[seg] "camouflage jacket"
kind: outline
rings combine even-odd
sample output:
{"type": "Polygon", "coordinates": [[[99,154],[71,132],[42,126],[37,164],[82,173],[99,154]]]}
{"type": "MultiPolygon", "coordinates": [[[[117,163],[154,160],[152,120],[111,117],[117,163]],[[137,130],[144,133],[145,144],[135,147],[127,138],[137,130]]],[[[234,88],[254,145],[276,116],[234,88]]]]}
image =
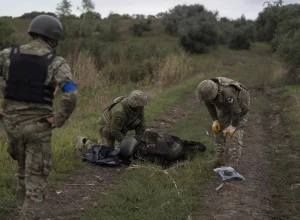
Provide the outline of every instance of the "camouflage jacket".
{"type": "Polygon", "coordinates": [[[250,92],[241,84],[237,82],[224,77],[219,77],[211,80],[215,81],[219,87],[218,93],[215,99],[204,102],[213,120],[219,120],[216,108],[217,109],[225,114],[230,114],[231,120],[231,125],[235,127],[239,125],[240,117],[248,112],[250,107],[250,92]]]}
{"type": "MultiPolygon", "coordinates": [[[[54,126],[61,127],[70,116],[75,108],[77,100],[77,90],[74,90],[68,93],[64,93],[61,99],[59,108],[55,114],[53,114],[53,109],[52,105],[17,101],[6,99],[3,100],[5,87],[9,76],[9,71],[10,59],[9,59],[11,48],[7,48],[0,52],[0,88],[1,106],[5,115],[4,120],[11,124],[17,124],[21,122],[35,122],[50,117],[54,117],[54,126]]],[[[69,65],[67,63],[61,56],[56,56],[52,63],[48,67],[48,72],[44,85],[51,87],[55,90],[55,88],[62,88],[66,82],[72,82],[72,76],[69,65]]],[[[45,42],[40,39],[37,39],[28,44],[20,46],[20,53],[31,54],[42,56],[52,51],[52,48],[45,42]]]]}
{"type": "Polygon", "coordinates": [[[104,110],[98,123],[99,125],[99,130],[102,130],[103,127],[109,124],[110,125],[111,133],[112,137],[119,141],[119,142],[123,140],[126,134],[129,130],[134,130],[137,135],[143,134],[145,130],[145,124],[144,111],[137,111],[136,109],[129,106],[127,98],[125,96],[125,98],[121,100],[113,106],[104,110]]]}

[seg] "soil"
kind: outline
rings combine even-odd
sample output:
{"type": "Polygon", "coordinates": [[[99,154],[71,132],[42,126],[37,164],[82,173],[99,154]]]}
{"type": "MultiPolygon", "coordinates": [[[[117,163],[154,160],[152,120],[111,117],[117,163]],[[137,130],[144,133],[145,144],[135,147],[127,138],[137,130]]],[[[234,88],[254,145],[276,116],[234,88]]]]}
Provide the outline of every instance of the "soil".
{"type": "MultiPolygon", "coordinates": [[[[252,100],[259,94],[267,96],[268,100],[264,108],[260,109],[253,106],[248,121],[248,125],[245,130],[243,153],[241,158],[238,163],[229,164],[238,172],[245,177],[246,181],[236,181],[224,182],[218,177],[208,180],[205,184],[205,189],[203,195],[200,195],[204,205],[196,212],[189,215],[187,219],[224,220],[277,219],[278,214],[276,208],[273,203],[273,199],[276,194],[276,190],[273,185],[271,175],[272,169],[270,160],[268,159],[273,150],[272,145],[272,135],[270,135],[275,129],[279,136],[286,137],[282,139],[283,144],[288,144],[290,138],[284,135],[283,131],[280,127],[280,114],[281,110],[280,103],[276,103],[278,99],[274,98],[276,91],[274,90],[269,91],[263,87],[261,87],[252,91],[252,100]],[[268,123],[272,120],[272,124],[268,123]]],[[[42,208],[41,217],[45,218],[70,220],[68,219],[80,219],[83,215],[88,204],[92,204],[96,207],[95,199],[104,194],[106,189],[115,187],[113,186],[120,182],[120,178],[126,167],[119,167],[115,168],[98,166],[87,164],[84,168],[74,173],[71,177],[51,188],[48,188],[45,202],[42,208]]],[[[166,132],[176,122],[184,118],[191,113],[197,108],[197,103],[194,94],[190,94],[188,98],[182,103],[171,111],[160,118],[152,122],[151,129],[158,132],[166,132]]]]}
{"type": "MultiPolygon", "coordinates": [[[[45,202],[43,203],[42,210],[40,214],[41,219],[54,220],[73,220],[80,219],[84,214],[85,210],[90,203],[97,207],[97,202],[92,203],[103,194],[105,194],[106,189],[112,188],[120,182],[120,178],[126,167],[108,167],[86,164],[85,167],[77,171],[70,177],[66,180],[57,184],[53,187],[47,189],[46,194],[45,202]]],[[[190,114],[196,107],[196,99],[193,92],[193,94],[187,94],[187,99],[179,105],[166,114],[162,115],[159,119],[153,121],[150,125],[150,129],[157,132],[162,133],[166,132],[174,123],[190,114]]],[[[18,216],[9,216],[7,219],[11,220],[18,219],[18,216]]]]}
{"type": "MultiPolygon", "coordinates": [[[[232,167],[239,173],[245,177],[245,181],[223,181],[221,178],[217,177],[212,180],[207,181],[205,185],[205,193],[201,196],[205,205],[200,208],[197,212],[192,215],[192,219],[219,220],[250,220],[259,219],[263,220],[272,219],[291,219],[280,217],[280,208],[277,207],[276,202],[277,192],[281,189],[276,189],[274,181],[280,181],[280,176],[276,176],[270,159],[272,154],[277,149],[274,149],[274,133],[276,133],[276,145],[281,145],[288,146],[292,141],[282,126],[281,117],[282,107],[277,93],[275,89],[261,87],[255,90],[252,90],[251,99],[255,99],[259,94],[268,98],[264,108],[258,108],[253,105],[248,120],[248,125],[245,130],[243,147],[241,159],[237,162],[227,164],[232,167]]],[[[292,219],[300,219],[300,214],[299,216],[292,219]]]]}

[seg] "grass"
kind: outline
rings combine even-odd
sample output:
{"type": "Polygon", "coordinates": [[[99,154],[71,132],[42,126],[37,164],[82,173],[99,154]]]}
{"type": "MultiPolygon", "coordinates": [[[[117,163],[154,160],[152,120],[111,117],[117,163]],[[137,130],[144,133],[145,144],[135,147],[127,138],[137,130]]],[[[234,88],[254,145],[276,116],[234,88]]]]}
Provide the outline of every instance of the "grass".
{"type": "MultiPolygon", "coordinates": [[[[134,166],[127,169],[122,177],[121,184],[117,185],[114,189],[109,191],[97,201],[98,207],[88,208],[84,219],[111,219],[115,220],[122,219],[187,219],[189,216],[198,215],[196,208],[204,204],[201,198],[203,181],[210,178],[215,175],[206,162],[208,158],[214,150],[211,132],[211,119],[204,105],[199,104],[199,108],[189,116],[186,120],[180,121],[171,128],[170,132],[184,139],[200,141],[208,147],[206,154],[195,155],[185,162],[183,166],[175,166],[165,172],[161,167],[145,162],[137,162],[134,166]]],[[[217,76],[226,76],[236,78],[250,87],[268,82],[268,74],[271,67],[271,60],[269,57],[269,47],[264,45],[259,44],[251,51],[231,51],[222,46],[217,51],[207,55],[201,56],[192,56],[194,69],[205,75],[205,78],[217,76]]],[[[264,108],[262,100],[255,100],[254,104],[261,104],[264,108]]],[[[160,96],[166,102],[170,101],[166,97],[160,96]]]]}
{"type": "Polygon", "coordinates": [[[191,140],[202,141],[208,148],[207,153],[198,155],[183,164],[178,164],[167,170],[163,170],[161,167],[145,162],[136,161],[134,165],[128,168],[121,179],[121,183],[114,190],[110,190],[97,201],[98,207],[88,209],[84,219],[111,219],[109,220],[128,219],[134,220],[142,219],[147,220],[158,219],[185,219],[196,209],[201,201],[200,197],[204,180],[211,177],[213,173],[212,168],[207,165],[205,159],[212,149],[212,139],[206,133],[206,128],[210,126],[211,121],[208,118],[208,113],[202,106],[185,120],[178,123],[172,128],[172,133],[184,139],[185,138],[191,140]],[[199,115],[203,115],[203,119],[199,119],[199,115]]]}
{"type": "Polygon", "coordinates": [[[286,130],[286,134],[290,136],[290,140],[287,144],[283,142],[284,137],[274,137],[274,146],[276,146],[277,152],[273,153],[273,166],[276,166],[275,174],[281,177],[275,183],[276,188],[278,189],[277,193],[276,206],[279,207],[278,218],[285,219],[299,219],[300,201],[300,178],[299,174],[300,166],[299,156],[300,148],[299,144],[300,142],[300,107],[299,103],[300,91],[300,86],[296,85],[291,86],[283,86],[278,89],[281,91],[281,98],[284,110],[283,110],[281,119],[283,120],[283,125],[286,130]]]}
{"type": "MultiPolygon", "coordinates": [[[[164,113],[169,111],[185,99],[186,95],[191,93],[202,79],[221,75],[236,78],[251,85],[260,80],[266,80],[264,74],[267,62],[261,63],[262,59],[268,59],[268,48],[264,45],[258,44],[253,51],[231,51],[224,47],[220,47],[217,51],[205,55],[189,57],[193,74],[188,74],[181,81],[167,84],[164,88],[157,84],[137,83],[139,84],[129,83],[122,85],[113,85],[108,86],[104,83],[95,83],[94,77],[100,77],[95,69],[91,66],[90,59],[84,59],[86,63],[78,65],[83,72],[88,65],[88,71],[95,73],[85,78],[93,81],[81,85],[83,89],[80,93],[78,107],[70,119],[63,128],[53,130],[53,169],[49,178],[50,184],[54,184],[72,174],[73,171],[83,166],[79,157],[74,151],[74,143],[77,135],[82,135],[94,140],[98,138],[97,123],[100,113],[112,99],[120,95],[128,94],[131,90],[143,88],[151,98],[149,105],[145,108],[147,121],[150,122],[164,113]],[[264,52],[259,56],[256,50],[264,52]],[[250,78],[253,74],[256,77],[250,78]],[[257,75],[262,78],[257,79],[257,75]]],[[[119,213],[129,216],[133,213],[136,218],[148,216],[153,216],[148,213],[153,209],[147,209],[147,204],[157,201],[157,212],[154,217],[160,216],[183,219],[200,203],[197,197],[201,191],[199,185],[201,181],[210,176],[211,172],[203,161],[203,156],[198,156],[183,167],[178,167],[169,171],[168,175],[158,167],[151,164],[138,163],[136,168],[125,172],[122,184],[106,196],[102,207],[102,200],[100,204],[101,210],[105,208],[106,216],[111,216],[107,219],[113,219],[113,210],[117,209],[119,213]],[[144,206],[136,208],[131,205],[132,201],[140,202],[142,198],[146,200],[150,195],[156,195],[150,201],[145,201],[144,206]],[[131,190],[136,188],[149,189],[144,192],[135,191],[131,190]],[[116,207],[114,203],[121,205],[122,200],[126,207],[116,207]],[[172,177],[179,186],[178,191],[174,185],[172,177]],[[140,213],[142,209],[147,210],[148,214],[144,211],[140,213]],[[138,182],[144,183],[142,188],[138,182]],[[126,195],[133,191],[131,195],[126,195]],[[121,210],[125,209],[126,213],[121,210]]],[[[0,190],[0,216],[15,208],[15,181],[14,177],[16,165],[9,157],[5,150],[4,138],[2,139],[0,153],[1,166],[0,171],[1,175],[0,190]]],[[[206,130],[210,128],[211,119],[207,116],[199,118],[199,115],[207,114],[204,108],[191,115],[187,121],[175,126],[173,132],[182,138],[200,140],[210,147],[208,152],[212,151],[210,137],[206,135],[206,130]]],[[[164,69],[165,74],[169,73],[168,69],[164,69]]],[[[92,213],[87,215],[87,219],[94,214],[92,213]]],[[[168,63],[171,71],[172,65],[168,63]]],[[[5,137],[1,131],[1,137],[5,137]]]]}

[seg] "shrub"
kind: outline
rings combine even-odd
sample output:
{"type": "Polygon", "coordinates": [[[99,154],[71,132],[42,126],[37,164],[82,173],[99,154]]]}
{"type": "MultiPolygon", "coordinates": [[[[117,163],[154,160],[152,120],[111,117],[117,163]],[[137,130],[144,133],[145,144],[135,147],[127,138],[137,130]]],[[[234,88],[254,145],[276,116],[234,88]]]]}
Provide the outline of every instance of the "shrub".
{"type": "Polygon", "coordinates": [[[218,43],[219,32],[217,23],[214,17],[209,13],[202,14],[185,20],[180,23],[178,32],[179,38],[180,43],[186,51],[193,53],[204,53],[208,51],[209,47],[216,46],[218,43]]]}
{"type": "Polygon", "coordinates": [[[169,12],[163,14],[162,17],[162,22],[165,26],[166,31],[171,34],[175,36],[178,32],[178,29],[180,22],[191,17],[198,15],[204,12],[206,10],[205,9],[203,5],[196,4],[194,5],[188,5],[190,6],[182,5],[178,5],[174,7],[175,8],[169,10],[169,12]]]}
{"type": "Polygon", "coordinates": [[[232,35],[231,39],[229,43],[229,48],[232,49],[240,50],[244,49],[249,50],[250,48],[251,42],[250,38],[245,31],[246,30],[240,29],[236,29],[232,35]]]}
{"type": "Polygon", "coordinates": [[[152,31],[151,24],[152,23],[151,19],[138,19],[130,28],[129,26],[129,30],[133,32],[134,34],[134,35],[138,36],[142,36],[143,33],[146,32],[152,31]]]}
{"type": "Polygon", "coordinates": [[[14,33],[14,29],[12,28],[10,23],[9,23],[7,19],[2,19],[4,18],[0,19],[0,50],[12,46],[15,42],[15,38],[11,35],[14,33]]]}

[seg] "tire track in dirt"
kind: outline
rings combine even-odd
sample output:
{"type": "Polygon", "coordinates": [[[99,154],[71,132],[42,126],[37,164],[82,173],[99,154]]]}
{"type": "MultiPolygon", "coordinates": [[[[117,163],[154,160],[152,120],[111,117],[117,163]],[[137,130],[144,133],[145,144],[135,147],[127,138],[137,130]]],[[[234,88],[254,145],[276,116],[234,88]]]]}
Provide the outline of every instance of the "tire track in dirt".
{"type": "Polygon", "coordinates": [[[242,156],[238,163],[230,164],[235,170],[245,177],[246,181],[236,181],[224,182],[218,176],[212,180],[207,181],[205,185],[205,193],[201,196],[203,200],[203,205],[198,211],[193,214],[193,219],[218,220],[230,220],[277,219],[278,210],[275,209],[273,202],[275,187],[272,182],[274,178],[273,168],[270,159],[271,154],[274,149],[272,147],[272,132],[276,131],[281,132],[276,128],[280,127],[280,119],[278,113],[280,106],[279,99],[275,103],[274,93],[271,92],[265,93],[268,89],[251,91],[251,99],[254,100],[259,94],[265,96],[267,101],[262,108],[252,106],[248,121],[248,125],[245,130],[244,141],[244,146],[242,152],[242,156]],[[217,189],[223,183],[223,188],[217,189]]]}
{"type": "MultiPolygon", "coordinates": [[[[64,181],[57,183],[55,186],[47,188],[45,201],[42,206],[41,211],[39,216],[43,219],[60,220],[73,220],[80,219],[84,214],[86,208],[91,203],[96,209],[98,205],[95,201],[103,195],[107,189],[113,189],[115,185],[120,183],[122,173],[126,170],[126,166],[118,167],[108,167],[89,164],[86,164],[85,167],[78,170],[64,181]]],[[[150,123],[149,129],[153,130],[160,133],[167,132],[172,125],[178,121],[183,119],[195,110],[197,102],[194,92],[186,94],[186,99],[176,107],[159,118],[150,123]]],[[[16,216],[10,216],[6,218],[12,220],[19,218],[16,216]]]]}

